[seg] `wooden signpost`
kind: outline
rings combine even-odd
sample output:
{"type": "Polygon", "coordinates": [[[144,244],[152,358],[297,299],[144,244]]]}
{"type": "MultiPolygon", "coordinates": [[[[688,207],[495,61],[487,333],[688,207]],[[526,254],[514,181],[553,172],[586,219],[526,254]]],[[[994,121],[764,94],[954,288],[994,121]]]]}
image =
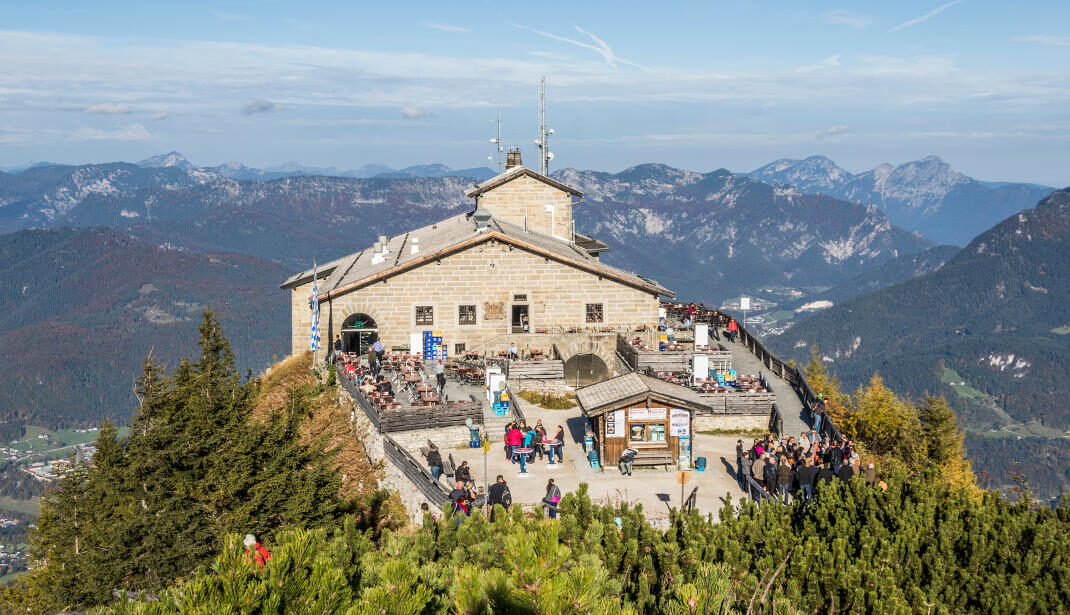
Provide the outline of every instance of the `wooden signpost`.
{"type": "Polygon", "coordinates": [[[687,471],[677,471],[677,482],[681,487],[681,503],[680,510],[683,511],[684,500],[685,486],[689,481],[691,472],[687,471]]]}

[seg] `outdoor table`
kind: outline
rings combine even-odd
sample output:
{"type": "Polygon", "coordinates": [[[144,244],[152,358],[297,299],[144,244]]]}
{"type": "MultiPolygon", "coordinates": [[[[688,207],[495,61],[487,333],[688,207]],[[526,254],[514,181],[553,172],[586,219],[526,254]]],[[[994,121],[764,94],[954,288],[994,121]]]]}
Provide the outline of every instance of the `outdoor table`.
{"type": "Polygon", "coordinates": [[[556,466],[555,457],[554,455],[555,451],[555,447],[559,446],[563,443],[559,440],[551,440],[543,442],[549,449],[549,461],[548,466],[556,466]]]}
{"type": "Polygon", "coordinates": [[[520,474],[527,474],[526,469],[526,462],[527,456],[533,453],[535,449],[523,447],[516,447],[512,449],[512,455],[514,459],[519,455],[521,470],[520,474]]]}

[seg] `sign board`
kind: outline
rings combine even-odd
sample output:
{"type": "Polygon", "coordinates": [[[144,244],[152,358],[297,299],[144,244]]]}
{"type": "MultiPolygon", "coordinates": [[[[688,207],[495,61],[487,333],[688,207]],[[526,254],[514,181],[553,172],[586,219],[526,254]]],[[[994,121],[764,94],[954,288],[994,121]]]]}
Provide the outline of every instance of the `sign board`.
{"type": "Polygon", "coordinates": [[[706,323],[694,323],[694,330],[695,344],[704,346],[708,344],[709,336],[709,325],[706,323]]]}
{"type": "Polygon", "coordinates": [[[751,307],[750,302],[750,297],[741,297],[740,304],[740,309],[744,311],[750,310],[751,307]]]}
{"type": "Polygon", "coordinates": [[[690,413],[688,410],[675,409],[671,410],[669,436],[684,437],[689,436],[690,413]]]}
{"type": "Polygon", "coordinates": [[[628,418],[636,420],[654,420],[667,418],[667,408],[630,408],[628,411],[628,418]]]}
{"type": "Polygon", "coordinates": [[[623,438],[625,435],[625,421],[624,410],[617,410],[606,414],[606,438],[623,438]]]}
{"type": "Polygon", "coordinates": [[[690,477],[690,471],[678,471],[676,479],[678,484],[683,485],[688,484],[690,477]]]}
{"type": "Polygon", "coordinates": [[[692,370],[695,378],[705,379],[709,377],[709,357],[705,354],[693,354],[692,359],[692,370]]]}
{"type": "Polygon", "coordinates": [[[679,437],[679,450],[678,459],[679,467],[683,468],[690,467],[691,451],[690,437],[679,437]]]}

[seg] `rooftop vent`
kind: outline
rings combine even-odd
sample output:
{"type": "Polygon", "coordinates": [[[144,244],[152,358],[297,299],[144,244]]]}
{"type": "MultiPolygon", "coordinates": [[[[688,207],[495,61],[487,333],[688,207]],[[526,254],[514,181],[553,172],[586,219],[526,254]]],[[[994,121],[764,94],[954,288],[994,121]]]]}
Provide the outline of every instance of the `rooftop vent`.
{"type": "Polygon", "coordinates": [[[507,171],[516,167],[522,167],[521,152],[519,148],[510,148],[507,154],[506,169],[507,171]]]}
{"type": "Polygon", "coordinates": [[[477,230],[482,230],[487,229],[492,218],[492,214],[488,210],[482,209],[477,209],[473,216],[475,220],[477,230]]]}

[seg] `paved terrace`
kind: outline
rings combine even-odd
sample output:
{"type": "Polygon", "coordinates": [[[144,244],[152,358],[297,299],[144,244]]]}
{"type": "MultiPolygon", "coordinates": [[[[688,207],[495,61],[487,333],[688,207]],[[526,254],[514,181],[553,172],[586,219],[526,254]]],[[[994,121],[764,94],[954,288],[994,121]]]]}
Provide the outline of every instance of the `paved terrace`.
{"type": "MultiPolygon", "coordinates": [[[[568,410],[548,410],[514,397],[529,425],[541,420],[550,434],[560,425],[565,429],[564,463],[553,467],[539,459],[528,465],[526,474],[520,474],[520,466],[505,459],[503,432],[507,419],[488,419],[485,423],[493,445],[487,459],[487,478],[492,484],[497,474],[502,474],[510,486],[514,501],[527,507],[539,507],[550,477],[566,494],[586,482],[592,500],[608,504],[627,502],[640,505],[652,519],[666,518],[670,509],[681,505],[681,490],[676,481],[676,471],[657,468],[636,467],[630,477],[620,475],[615,460],[602,460],[600,469],[591,468],[583,449],[585,421],[578,406],[568,410]]],[[[691,471],[690,481],[685,487],[685,498],[697,487],[696,508],[703,513],[717,515],[729,494],[736,503],[744,496],[735,479],[735,445],[738,437],[693,434],[692,459],[707,457],[706,471],[691,471]]],[[[739,373],[754,374],[762,373],[771,387],[782,415],[784,435],[796,435],[808,428],[802,403],[790,383],[771,371],[740,341],[733,343],[722,339],[711,338],[711,348],[720,345],[733,354],[733,366],[739,373]]],[[[442,449],[444,459],[450,453],[458,465],[467,460],[477,485],[484,485],[484,463],[482,449],[465,448],[442,449]]],[[[473,391],[452,380],[447,384],[447,394],[453,399],[468,396],[473,391]]],[[[439,480],[444,487],[452,488],[452,481],[444,476],[439,480]]],[[[420,458],[419,451],[411,451],[414,457],[420,458]]]]}

